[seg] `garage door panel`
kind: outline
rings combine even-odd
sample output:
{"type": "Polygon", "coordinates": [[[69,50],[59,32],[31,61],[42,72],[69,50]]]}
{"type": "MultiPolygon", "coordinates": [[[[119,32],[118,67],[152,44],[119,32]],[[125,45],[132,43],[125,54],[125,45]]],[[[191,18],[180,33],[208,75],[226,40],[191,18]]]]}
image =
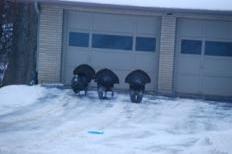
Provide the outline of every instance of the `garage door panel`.
{"type": "Polygon", "coordinates": [[[82,52],[74,51],[76,52],[71,52],[67,55],[66,56],[68,57],[65,57],[69,60],[66,61],[66,65],[70,65],[88,63],[91,61],[91,53],[86,52],[82,52]]]}
{"type": "Polygon", "coordinates": [[[83,29],[87,29],[87,30],[91,29],[91,25],[92,15],[90,13],[82,12],[69,12],[68,15],[69,15],[68,20],[68,27],[71,28],[83,29]]]}
{"type": "Polygon", "coordinates": [[[131,54],[127,54],[112,52],[108,53],[104,52],[95,52],[93,57],[92,58],[92,62],[94,65],[95,63],[97,67],[104,67],[102,66],[109,68],[118,69],[116,68],[127,69],[131,69],[133,65],[133,59],[131,58],[131,54]]]}
{"type": "MultiPolygon", "coordinates": [[[[78,66],[82,64],[89,64],[89,57],[85,58],[76,58],[75,61],[67,62],[66,68],[67,67],[71,66],[69,65],[74,66],[72,65],[77,66],[78,66]]],[[[91,64],[90,63],[90,65],[91,65],[91,64]]]]}
{"type": "Polygon", "coordinates": [[[203,85],[203,90],[204,94],[208,95],[225,96],[231,96],[232,94],[232,82],[231,78],[215,77],[204,77],[203,80],[204,80],[203,85]]]}
{"type": "MultiPolygon", "coordinates": [[[[157,70],[155,69],[150,67],[146,67],[142,65],[135,65],[137,66],[133,66],[133,69],[132,67],[131,71],[139,69],[142,70],[147,73],[154,72],[157,70]]],[[[156,76],[158,74],[153,73],[153,76],[156,76]]]]}
{"type": "Polygon", "coordinates": [[[231,35],[228,35],[228,33],[231,33],[232,29],[231,27],[232,25],[230,22],[223,21],[217,22],[219,21],[209,21],[205,23],[205,34],[206,38],[210,38],[210,39],[214,38],[218,38],[231,39],[232,37],[231,35]]]}
{"type": "Polygon", "coordinates": [[[200,62],[200,56],[191,56],[193,57],[187,56],[180,56],[179,60],[178,61],[178,73],[194,74],[199,74],[200,62]]]}
{"type": "Polygon", "coordinates": [[[152,90],[153,90],[156,85],[156,81],[155,83],[156,79],[157,74],[156,76],[155,71],[151,72],[148,72],[148,76],[149,75],[151,79],[151,83],[148,83],[146,86],[147,89],[151,91],[152,90]]]}
{"type": "Polygon", "coordinates": [[[181,77],[181,75],[177,77],[177,81],[178,85],[177,84],[176,91],[179,93],[194,94],[199,94],[200,79],[199,76],[187,75],[182,75],[181,77]]]}
{"type": "Polygon", "coordinates": [[[75,61],[70,61],[66,63],[66,67],[72,66],[76,66],[76,67],[82,64],[89,64],[89,57],[84,57],[80,58],[76,58],[75,61]]]}
{"type": "MultiPolygon", "coordinates": [[[[149,75],[151,79],[151,83],[149,83],[146,85],[146,89],[150,91],[154,90],[155,85],[156,87],[155,83],[155,79],[156,79],[154,75],[156,73],[149,72],[148,75],[149,75]]],[[[123,77],[121,81],[123,81],[124,82],[127,75],[129,74],[127,73],[131,71],[125,71],[123,75],[122,74],[123,77]]],[[[128,84],[126,84],[127,86],[125,87],[129,87],[128,84]]]]}
{"type": "MultiPolygon", "coordinates": [[[[153,52],[147,49],[145,45],[137,51],[136,44],[138,42],[135,38],[153,38],[158,42],[160,35],[160,18],[151,16],[144,16],[126,15],[118,14],[96,13],[73,11],[69,11],[68,16],[68,20],[66,24],[67,32],[65,36],[67,39],[66,50],[64,54],[63,73],[64,73],[63,78],[65,84],[69,84],[73,76],[72,72],[77,65],[84,64],[89,64],[94,68],[96,72],[101,69],[106,68],[110,69],[118,75],[120,79],[120,84],[115,86],[117,88],[122,89],[128,89],[128,84],[124,83],[126,76],[132,71],[136,69],[141,69],[148,73],[152,81],[148,86],[147,90],[155,90],[157,77],[157,57],[156,52],[153,52]],[[121,40],[128,38],[128,43],[121,40]],[[124,45],[129,43],[128,47],[124,45]]],[[[92,86],[96,87],[96,83],[91,83],[92,86]]],[[[157,44],[156,51],[158,51],[158,46],[157,44]]]]}
{"type": "Polygon", "coordinates": [[[135,55],[135,62],[133,66],[133,69],[141,69],[147,72],[149,72],[154,71],[155,67],[155,56],[152,54],[148,55],[144,55],[138,54],[139,55],[135,55]]]}
{"type": "Polygon", "coordinates": [[[71,82],[73,75],[73,71],[75,68],[75,66],[71,66],[67,67],[67,69],[65,69],[64,79],[65,78],[64,84],[70,85],[71,83],[71,82]]]}
{"type": "Polygon", "coordinates": [[[203,71],[205,75],[212,76],[231,77],[232,79],[232,67],[231,69],[232,63],[232,58],[225,59],[221,58],[222,59],[218,58],[208,58],[206,57],[204,61],[204,67],[203,71]]]}
{"type": "Polygon", "coordinates": [[[229,45],[223,42],[232,42],[231,30],[232,30],[232,22],[215,20],[208,20],[186,19],[180,19],[177,23],[177,42],[176,53],[177,53],[175,77],[176,81],[175,83],[176,91],[180,93],[197,94],[204,95],[227,96],[232,96],[232,59],[229,52],[230,52],[229,45]],[[193,54],[181,54],[181,40],[186,39],[195,39],[203,42],[200,52],[197,56],[193,54]],[[211,44],[209,47],[209,41],[211,44]],[[212,46],[212,41],[214,43],[212,46]]]}
{"type": "Polygon", "coordinates": [[[68,54],[72,54],[76,52],[79,52],[86,53],[90,51],[89,48],[79,47],[73,47],[69,46],[68,49],[67,55],[68,54]]]}
{"type": "Polygon", "coordinates": [[[154,36],[155,35],[159,35],[160,31],[160,18],[153,18],[155,17],[151,18],[142,16],[143,17],[138,17],[137,20],[137,34],[140,35],[150,35],[154,36]],[[147,24],[144,24],[145,23],[147,24]]]}
{"type": "Polygon", "coordinates": [[[94,17],[94,22],[93,29],[94,31],[113,32],[122,32],[130,33],[132,34],[135,30],[135,29],[134,25],[136,21],[134,17],[127,16],[123,15],[103,14],[95,14],[94,17]]]}
{"type": "Polygon", "coordinates": [[[181,19],[178,22],[178,35],[184,37],[202,37],[203,35],[203,27],[202,22],[199,22],[199,20],[182,19],[181,19]]]}

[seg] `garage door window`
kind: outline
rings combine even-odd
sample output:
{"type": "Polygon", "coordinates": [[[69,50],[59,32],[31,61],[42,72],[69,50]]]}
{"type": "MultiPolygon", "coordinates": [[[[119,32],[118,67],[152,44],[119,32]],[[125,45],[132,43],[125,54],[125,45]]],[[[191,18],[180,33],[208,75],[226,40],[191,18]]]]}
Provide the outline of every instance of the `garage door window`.
{"type": "Polygon", "coordinates": [[[113,49],[128,50],[132,50],[133,41],[132,37],[128,36],[111,35],[101,34],[93,34],[92,45],[93,48],[98,48],[113,49]]]}
{"type": "Polygon", "coordinates": [[[181,43],[181,53],[184,54],[194,54],[199,55],[201,54],[202,42],[203,41],[197,40],[182,40],[181,43]]]}
{"type": "Polygon", "coordinates": [[[206,55],[215,56],[230,56],[231,58],[232,54],[232,42],[224,42],[210,41],[206,41],[205,53],[206,55]]]}
{"type": "Polygon", "coordinates": [[[83,47],[88,47],[89,45],[89,34],[87,33],[74,32],[70,32],[69,35],[69,44],[70,46],[83,47]]]}
{"type": "Polygon", "coordinates": [[[155,38],[141,37],[136,37],[136,51],[143,51],[154,52],[156,48],[156,40],[155,38]]]}

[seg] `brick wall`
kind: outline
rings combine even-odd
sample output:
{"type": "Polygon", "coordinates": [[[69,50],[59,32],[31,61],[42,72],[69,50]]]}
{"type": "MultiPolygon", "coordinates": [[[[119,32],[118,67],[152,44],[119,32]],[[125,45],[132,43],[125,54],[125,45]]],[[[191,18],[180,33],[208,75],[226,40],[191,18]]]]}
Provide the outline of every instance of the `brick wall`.
{"type": "Polygon", "coordinates": [[[158,83],[158,91],[159,93],[168,94],[172,94],[173,90],[173,82],[174,62],[175,44],[176,24],[176,18],[175,16],[171,16],[165,15],[166,16],[162,16],[161,27],[160,50],[159,64],[158,83]]]}
{"type": "Polygon", "coordinates": [[[39,50],[38,55],[38,78],[40,83],[53,83],[60,82],[61,59],[62,41],[63,19],[63,9],[53,6],[46,7],[48,6],[42,6],[40,17],[39,39],[38,50],[39,50]]]}

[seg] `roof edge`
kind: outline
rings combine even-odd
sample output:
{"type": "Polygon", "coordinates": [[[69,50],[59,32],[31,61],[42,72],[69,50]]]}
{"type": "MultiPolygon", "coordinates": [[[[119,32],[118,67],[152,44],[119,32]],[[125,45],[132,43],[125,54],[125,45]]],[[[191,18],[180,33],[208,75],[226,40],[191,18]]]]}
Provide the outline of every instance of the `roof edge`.
{"type": "Polygon", "coordinates": [[[193,13],[210,14],[225,15],[232,16],[232,9],[231,11],[227,10],[219,10],[201,9],[191,9],[177,8],[159,7],[151,7],[137,6],[127,5],[107,4],[84,2],[63,1],[57,0],[18,0],[18,2],[39,2],[52,5],[68,5],[72,6],[89,7],[100,7],[110,9],[122,9],[142,11],[160,12],[167,13],[193,13]]]}

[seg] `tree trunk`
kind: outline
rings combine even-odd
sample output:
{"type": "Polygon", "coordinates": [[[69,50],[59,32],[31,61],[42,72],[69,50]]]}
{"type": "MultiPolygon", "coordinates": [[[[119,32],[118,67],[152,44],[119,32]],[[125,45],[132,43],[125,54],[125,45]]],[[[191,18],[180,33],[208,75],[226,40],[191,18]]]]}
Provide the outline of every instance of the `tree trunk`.
{"type": "Polygon", "coordinates": [[[9,64],[8,69],[6,73],[5,84],[9,85],[10,84],[29,84],[33,77],[33,73],[35,72],[36,66],[36,60],[37,38],[37,24],[38,18],[36,13],[34,7],[33,3],[17,3],[16,6],[14,29],[14,50],[9,56],[9,64]]]}

